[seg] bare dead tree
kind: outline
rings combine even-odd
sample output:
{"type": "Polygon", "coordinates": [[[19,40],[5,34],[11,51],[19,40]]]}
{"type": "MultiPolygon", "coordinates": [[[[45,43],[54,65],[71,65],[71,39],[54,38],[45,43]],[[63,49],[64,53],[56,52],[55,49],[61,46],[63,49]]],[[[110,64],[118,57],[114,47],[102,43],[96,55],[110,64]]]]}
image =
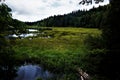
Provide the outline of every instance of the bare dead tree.
{"type": "Polygon", "coordinates": [[[0,2],[5,2],[5,0],[0,0],[0,2]]]}

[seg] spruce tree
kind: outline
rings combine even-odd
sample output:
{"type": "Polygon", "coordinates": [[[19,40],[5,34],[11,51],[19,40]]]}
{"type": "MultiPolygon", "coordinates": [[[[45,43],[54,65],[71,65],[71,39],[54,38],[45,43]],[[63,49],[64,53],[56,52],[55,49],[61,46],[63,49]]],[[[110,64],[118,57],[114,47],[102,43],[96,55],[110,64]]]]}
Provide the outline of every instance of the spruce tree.
{"type": "Polygon", "coordinates": [[[13,80],[13,79],[15,75],[15,62],[14,64],[15,61],[13,56],[15,52],[13,51],[11,46],[9,42],[10,41],[6,39],[6,37],[9,33],[10,23],[12,21],[11,14],[9,13],[11,10],[8,6],[4,4],[0,4],[0,80],[13,80]]]}

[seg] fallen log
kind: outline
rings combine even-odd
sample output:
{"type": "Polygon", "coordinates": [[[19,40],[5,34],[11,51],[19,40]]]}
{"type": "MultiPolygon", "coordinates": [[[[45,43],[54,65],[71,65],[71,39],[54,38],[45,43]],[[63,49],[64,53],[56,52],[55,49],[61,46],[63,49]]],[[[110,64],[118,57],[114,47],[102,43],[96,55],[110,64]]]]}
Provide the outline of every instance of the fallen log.
{"type": "Polygon", "coordinates": [[[80,78],[80,80],[90,80],[90,75],[84,71],[80,68],[77,69],[78,75],[80,78]]]}

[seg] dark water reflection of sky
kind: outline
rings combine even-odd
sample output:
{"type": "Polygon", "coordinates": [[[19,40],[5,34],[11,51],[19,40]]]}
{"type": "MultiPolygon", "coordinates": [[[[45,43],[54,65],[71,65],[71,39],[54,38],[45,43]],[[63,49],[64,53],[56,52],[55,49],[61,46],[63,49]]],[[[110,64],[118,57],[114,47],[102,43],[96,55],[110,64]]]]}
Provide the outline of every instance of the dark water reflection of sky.
{"type": "Polygon", "coordinates": [[[24,65],[26,66],[21,66],[18,71],[17,74],[19,75],[14,79],[17,80],[36,80],[37,78],[41,78],[43,80],[47,80],[47,79],[52,77],[54,75],[52,74],[46,70],[42,70],[44,69],[36,65],[24,65]]]}

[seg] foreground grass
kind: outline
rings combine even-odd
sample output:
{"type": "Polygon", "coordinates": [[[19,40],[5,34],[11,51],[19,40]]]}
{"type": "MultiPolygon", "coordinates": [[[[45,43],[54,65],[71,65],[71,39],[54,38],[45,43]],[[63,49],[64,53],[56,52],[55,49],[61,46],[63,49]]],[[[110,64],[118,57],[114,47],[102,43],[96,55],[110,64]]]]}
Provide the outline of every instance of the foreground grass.
{"type": "Polygon", "coordinates": [[[76,78],[77,75],[75,74],[76,68],[81,67],[84,65],[81,61],[81,58],[82,60],[87,53],[88,55],[88,50],[85,45],[84,42],[84,41],[88,35],[96,36],[100,35],[101,32],[99,30],[95,29],[77,28],[53,28],[52,30],[48,30],[44,31],[47,36],[49,35],[53,37],[51,38],[42,38],[38,36],[38,37],[31,40],[27,39],[19,39],[15,41],[15,44],[13,48],[15,50],[16,54],[15,56],[17,61],[19,62],[23,62],[27,61],[27,62],[39,64],[43,66],[45,68],[54,73],[59,74],[64,74],[63,80],[76,80],[77,76],[76,78]]]}

